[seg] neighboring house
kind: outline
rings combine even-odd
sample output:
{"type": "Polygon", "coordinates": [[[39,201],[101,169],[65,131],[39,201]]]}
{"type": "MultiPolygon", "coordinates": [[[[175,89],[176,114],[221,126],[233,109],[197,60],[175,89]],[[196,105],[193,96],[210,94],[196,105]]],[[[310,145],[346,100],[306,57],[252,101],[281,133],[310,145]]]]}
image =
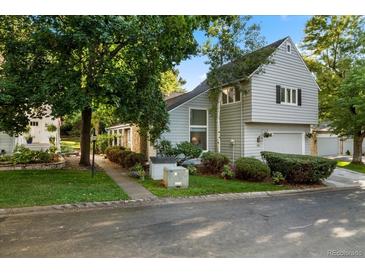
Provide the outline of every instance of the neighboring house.
{"type": "Polygon", "coordinates": [[[11,136],[5,133],[0,132],[0,152],[4,152],[7,154],[11,154],[13,151],[16,145],[23,145],[33,150],[44,150],[49,149],[51,145],[50,141],[50,137],[54,137],[55,145],[59,151],[60,149],[60,126],[61,122],[59,118],[52,118],[50,115],[50,110],[41,118],[31,118],[29,124],[30,132],[17,136],[11,136]],[[47,126],[52,124],[56,127],[56,131],[50,133],[47,129],[47,126]],[[27,135],[32,137],[32,143],[27,143],[26,139],[27,135]]]}
{"type": "MultiPolygon", "coordinates": [[[[298,50],[289,36],[265,47],[273,50],[267,55],[272,61],[253,69],[248,79],[240,81],[246,91],[242,93],[235,90],[232,84],[224,85],[217,120],[210,110],[212,106],[208,97],[209,87],[205,80],[192,91],[165,100],[169,114],[169,131],[162,134],[161,139],[166,139],[175,144],[185,141],[189,141],[199,146],[205,151],[216,151],[225,154],[232,160],[243,156],[248,157],[252,156],[258,158],[263,150],[297,154],[310,154],[310,140],[305,135],[311,132],[311,125],[318,124],[318,92],[319,88],[313,76],[306,66],[298,50]]],[[[147,144],[148,157],[156,153],[151,146],[147,144]]]]}
{"type": "MultiPolygon", "coordinates": [[[[316,135],[316,148],[318,156],[333,156],[350,154],[351,156],[353,153],[353,138],[348,138],[342,137],[342,138],[332,132],[331,128],[326,123],[322,123],[315,129],[316,135]]],[[[363,142],[362,149],[365,154],[365,142],[363,142]]]]}

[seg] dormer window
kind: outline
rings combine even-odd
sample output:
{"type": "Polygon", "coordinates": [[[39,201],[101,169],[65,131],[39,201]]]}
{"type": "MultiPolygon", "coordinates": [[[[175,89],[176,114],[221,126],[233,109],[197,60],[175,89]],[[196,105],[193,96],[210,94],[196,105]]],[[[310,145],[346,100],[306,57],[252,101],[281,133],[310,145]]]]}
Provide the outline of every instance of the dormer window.
{"type": "Polygon", "coordinates": [[[242,101],[241,100],[241,94],[238,90],[237,92],[234,87],[228,87],[230,88],[223,89],[222,98],[222,105],[234,103],[242,101]]]}
{"type": "Polygon", "coordinates": [[[291,44],[289,43],[288,42],[286,46],[287,50],[287,53],[291,53],[291,44]]]}

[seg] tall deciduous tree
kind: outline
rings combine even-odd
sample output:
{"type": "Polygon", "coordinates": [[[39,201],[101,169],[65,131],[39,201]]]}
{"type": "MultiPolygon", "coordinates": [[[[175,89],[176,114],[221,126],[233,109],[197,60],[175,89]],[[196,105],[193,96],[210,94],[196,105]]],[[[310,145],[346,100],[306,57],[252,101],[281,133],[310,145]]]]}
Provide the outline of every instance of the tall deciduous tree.
{"type": "MultiPolygon", "coordinates": [[[[313,16],[307,23],[305,29],[305,37],[303,43],[303,48],[306,53],[305,59],[308,66],[315,74],[319,85],[321,89],[319,93],[319,112],[321,120],[332,122],[330,121],[336,118],[339,113],[334,104],[348,93],[343,94],[344,90],[341,86],[354,63],[360,59],[364,58],[365,48],[364,17],[360,16],[313,16]]],[[[333,130],[342,134],[345,132],[338,122],[333,122],[331,126],[333,130]]],[[[361,153],[358,145],[354,143],[354,155],[361,153]]],[[[347,120],[347,122],[353,122],[353,125],[348,125],[348,129],[353,126],[356,127],[356,120],[347,120]]],[[[358,139],[355,133],[348,132],[348,135],[358,139]]],[[[355,156],[353,161],[357,161],[355,156]]]]}
{"type": "Polygon", "coordinates": [[[352,136],[354,140],[353,163],[362,163],[362,144],[365,137],[365,60],[357,64],[348,72],[346,77],[342,83],[339,91],[342,95],[331,100],[331,106],[329,109],[329,117],[335,132],[336,133],[342,136],[352,136]]]}
{"type": "Polygon", "coordinates": [[[187,82],[179,76],[179,71],[176,69],[171,69],[167,71],[162,73],[161,76],[160,89],[163,94],[168,96],[169,95],[175,92],[185,92],[183,85],[187,82]]]}
{"type": "Polygon", "coordinates": [[[303,43],[303,48],[306,53],[305,59],[311,71],[315,72],[321,90],[319,94],[319,104],[320,116],[323,120],[328,119],[327,115],[331,104],[331,98],[338,95],[340,85],[354,62],[362,57],[365,52],[364,19],[362,16],[314,16],[306,23],[305,32],[305,37],[303,43]]]}
{"type": "Polygon", "coordinates": [[[139,124],[142,134],[149,134],[151,139],[157,138],[167,127],[168,116],[159,86],[161,73],[172,68],[182,60],[192,54],[196,53],[197,45],[192,32],[200,26],[200,18],[188,16],[22,16],[18,17],[2,16],[0,22],[0,54],[5,58],[0,73],[0,129],[14,134],[22,132],[28,123],[29,115],[42,116],[45,106],[51,106],[53,116],[60,116],[81,111],[82,115],[81,144],[81,155],[80,164],[89,165],[91,120],[92,116],[92,104],[97,103],[113,106],[123,121],[139,124]]]}

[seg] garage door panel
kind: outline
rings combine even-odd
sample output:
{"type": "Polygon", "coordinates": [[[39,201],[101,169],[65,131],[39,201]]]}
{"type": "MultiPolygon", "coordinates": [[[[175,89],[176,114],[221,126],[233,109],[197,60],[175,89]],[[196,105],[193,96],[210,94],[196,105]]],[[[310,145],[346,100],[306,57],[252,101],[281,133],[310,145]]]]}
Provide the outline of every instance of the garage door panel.
{"type": "Polygon", "coordinates": [[[318,155],[321,156],[334,156],[338,155],[339,151],[339,142],[337,137],[317,137],[317,147],[318,155]]]}
{"type": "Polygon", "coordinates": [[[302,154],[303,152],[303,138],[301,133],[273,133],[273,136],[268,138],[264,138],[264,150],[266,151],[270,151],[282,153],[293,154],[302,154]]]}

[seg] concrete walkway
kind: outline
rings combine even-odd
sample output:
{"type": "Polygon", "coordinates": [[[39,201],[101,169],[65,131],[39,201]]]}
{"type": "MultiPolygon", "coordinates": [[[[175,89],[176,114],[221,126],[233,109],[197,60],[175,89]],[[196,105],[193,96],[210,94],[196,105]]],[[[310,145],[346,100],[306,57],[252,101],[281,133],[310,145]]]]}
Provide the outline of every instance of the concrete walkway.
{"type": "Polygon", "coordinates": [[[360,187],[365,188],[365,174],[345,169],[341,168],[336,168],[330,177],[325,180],[325,184],[329,186],[338,188],[353,187],[360,187]]]}
{"type": "Polygon", "coordinates": [[[95,159],[96,164],[104,170],[123,190],[127,193],[130,198],[135,200],[140,199],[155,199],[156,197],[150,192],[142,186],[134,179],[128,176],[127,171],[117,164],[113,163],[101,156],[97,155],[96,154],[95,159]]]}

